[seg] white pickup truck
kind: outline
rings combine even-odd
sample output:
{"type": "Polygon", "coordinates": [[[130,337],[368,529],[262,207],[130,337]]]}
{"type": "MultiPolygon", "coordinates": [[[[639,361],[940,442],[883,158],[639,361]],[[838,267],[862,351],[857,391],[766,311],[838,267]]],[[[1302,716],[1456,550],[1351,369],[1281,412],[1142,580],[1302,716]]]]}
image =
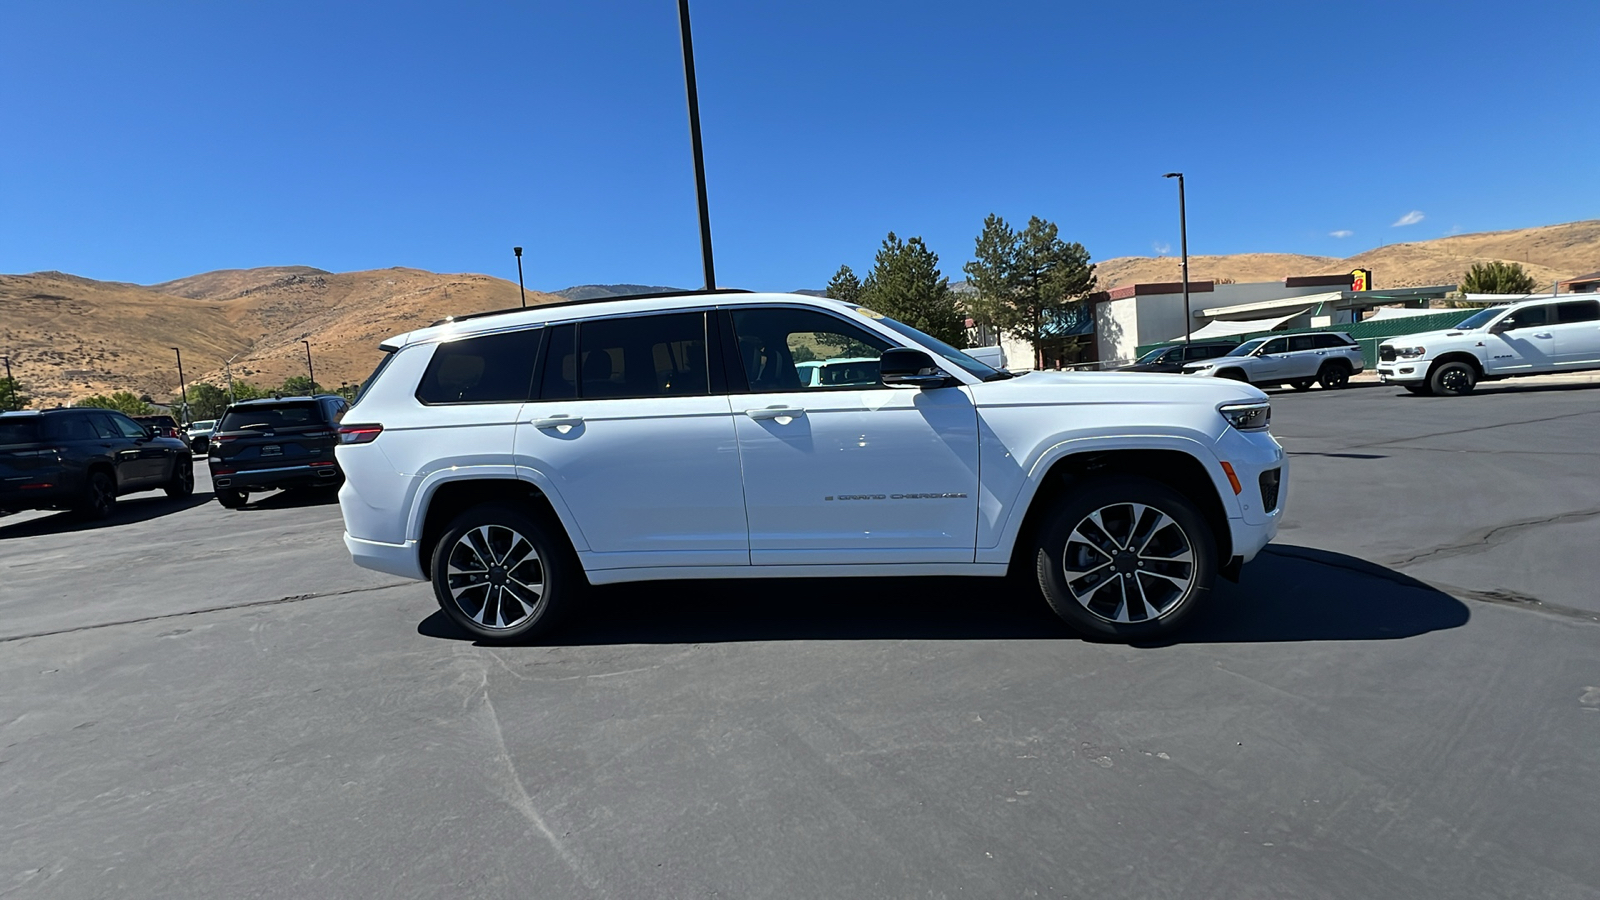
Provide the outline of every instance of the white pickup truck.
{"type": "Polygon", "coordinates": [[[1486,308],[1468,317],[1452,329],[1402,336],[1379,345],[1377,372],[1385,383],[1398,384],[1417,394],[1459,395],[1469,393],[1481,381],[1558,372],[1600,369],[1600,297],[1577,295],[1486,308]]]}
{"type": "MultiPolygon", "coordinates": [[[[1217,574],[1232,578],[1275,534],[1284,511],[1287,460],[1269,431],[1270,407],[1262,392],[1242,383],[1168,375],[1033,372],[1014,376],[869,309],[818,297],[717,291],[560,303],[449,320],[383,342],[384,359],[339,427],[346,545],[359,565],[432,583],[441,608],[466,632],[493,641],[547,632],[591,585],[668,579],[927,575],[1023,577],[1069,625],[1088,633],[1127,639],[1149,638],[1175,629],[1205,598],[1217,574]],[[821,380],[802,372],[798,360],[875,360],[846,368],[862,377],[821,380]]],[[[935,590],[971,591],[977,582],[956,581],[935,590]]]]}

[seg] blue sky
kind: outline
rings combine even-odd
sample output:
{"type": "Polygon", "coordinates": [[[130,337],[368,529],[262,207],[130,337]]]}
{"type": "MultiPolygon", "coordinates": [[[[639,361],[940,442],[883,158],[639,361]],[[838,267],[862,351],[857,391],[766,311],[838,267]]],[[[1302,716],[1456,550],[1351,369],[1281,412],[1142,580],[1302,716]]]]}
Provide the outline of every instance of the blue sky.
{"type": "MultiPolygon", "coordinates": [[[[692,0],[718,281],[762,290],[819,287],[842,261],[864,272],[885,232],[923,236],[957,280],[985,214],[1053,219],[1097,259],[1178,250],[1175,186],[1161,172],[1187,172],[1191,253],[1278,251],[1344,256],[1384,243],[1600,217],[1600,117],[1595,116],[1600,5],[1590,2],[1135,3],[692,0]]],[[[597,281],[698,286],[702,281],[674,0],[488,3],[133,3],[12,0],[0,6],[0,123],[0,272],[59,271],[146,284],[217,268],[303,264],[339,271],[400,265],[516,278],[511,245],[525,245],[529,286],[549,289],[597,281]]]]}

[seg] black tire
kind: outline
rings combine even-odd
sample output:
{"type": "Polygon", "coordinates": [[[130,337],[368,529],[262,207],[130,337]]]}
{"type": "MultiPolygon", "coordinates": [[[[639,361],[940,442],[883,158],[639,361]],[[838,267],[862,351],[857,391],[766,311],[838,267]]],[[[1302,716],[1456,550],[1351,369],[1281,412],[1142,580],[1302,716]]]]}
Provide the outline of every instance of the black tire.
{"type": "Polygon", "coordinates": [[[501,504],[484,504],[467,510],[453,520],[432,551],[430,570],[437,602],[454,623],[478,639],[496,642],[542,636],[554,630],[569,609],[575,605],[588,584],[558,524],[501,504]]]}
{"type": "Polygon", "coordinates": [[[1409,384],[1403,386],[1405,390],[1415,395],[1422,396],[1428,396],[1432,394],[1431,389],[1425,384],[1417,384],[1413,385],[1409,384]]]}
{"type": "Polygon", "coordinates": [[[1035,567],[1039,587],[1053,611],[1072,628],[1087,635],[1128,641],[1152,639],[1172,633],[1206,600],[1217,571],[1215,538],[1204,516],[1190,499],[1160,482],[1132,476],[1115,476],[1093,482],[1065,496],[1045,522],[1035,546],[1035,567]],[[1131,584],[1138,593],[1139,608],[1128,604],[1124,592],[1131,584]],[[1090,514],[1099,513],[1106,527],[1096,536],[1090,514]],[[1089,580],[1109,566],[1110,574],[1089,580]],[[1136,518],[1135,505],[1146,507],[1136,518]],[[1114,546],[1100,549],[1108,538],[1114,546]],[[1165,519],[1151,517],[1152,510],[1165,519]]]}
{"type": "Polygon", "coordinates": [[[1290,382],[1291,387],[1296,391],[1303,392],[1310,390],[1317,379],[1308,378],[1306,379],[1300,379],[1290,382]]]}
{"type": "Polygon", "coordinates": [[[1243,382],[1249,381],[1241,369],[1231,368],[1219,371],[1216,377],[1228,379],[1243,382]]]}
{"type": "Polygon", "coordinates": [[[115,509],[117,496],[115,481],[112,475],[104,470],[96,470],[89,473],[82,492],[73,509],[83,518],[95,520],[107,518],[115,509]]]}
{"type": "Polygon", "coordinates": [[[1463,361],[1455,360],[1437,364],[1429,374],[1428,386],[1433,394],[1445,396],[1459,396],[1471,393],[1477,382],[1477,373],[1473,366],[1463,361]]]}
{"type": "Polygon", "coordinates": [[[1316,379],[1325,390],[1331,390],[1342,389],[1347,386],[1351,372],[1348,366],[1337,362],[1331,362],[1323,364],[1316,379]]]}
{"type": "Polygon", "coordinates": [[[216,489],[215,496],[221,506],[230,509],[237,509],[242,507],[247,503],[247,492],[228,489],[216,489]]]}
{"type": "Polygon", "coordinates": [[[164,487],[165,491],[169,498],[180,499],[191,497],[194,490],[194,479],[192,458],[180,458],[174,462],[174,470],[172,476],[164,487]]]}

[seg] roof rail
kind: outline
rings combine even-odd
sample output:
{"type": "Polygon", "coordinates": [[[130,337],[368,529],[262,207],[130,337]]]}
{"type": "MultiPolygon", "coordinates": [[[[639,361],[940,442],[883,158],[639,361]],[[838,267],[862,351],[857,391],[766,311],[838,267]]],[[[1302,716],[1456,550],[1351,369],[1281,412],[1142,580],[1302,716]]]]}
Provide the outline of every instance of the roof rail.
{"type": "Polygon", "coordinates": [[[473,319],[538,309],[617,301],[719,294],[736,294],[751,293],[748,289],[728,288],[705,290],[682,290],[624,295],[611,295],[538,304],[532,307],[515,307],[447,317],[432,323],[429,327],[473,319]]]}

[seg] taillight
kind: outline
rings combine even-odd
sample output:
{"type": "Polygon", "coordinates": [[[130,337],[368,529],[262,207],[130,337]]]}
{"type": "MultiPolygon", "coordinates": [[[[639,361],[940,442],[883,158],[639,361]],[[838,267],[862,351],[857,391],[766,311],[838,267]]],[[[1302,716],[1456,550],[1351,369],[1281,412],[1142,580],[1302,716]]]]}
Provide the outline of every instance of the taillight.
{"type": "Polygon", "coordinates": [[[338,431],[340,444],[361,444],[373,442],[383,432],[383,426],[379,424],[340,424],[338,431]]]}

